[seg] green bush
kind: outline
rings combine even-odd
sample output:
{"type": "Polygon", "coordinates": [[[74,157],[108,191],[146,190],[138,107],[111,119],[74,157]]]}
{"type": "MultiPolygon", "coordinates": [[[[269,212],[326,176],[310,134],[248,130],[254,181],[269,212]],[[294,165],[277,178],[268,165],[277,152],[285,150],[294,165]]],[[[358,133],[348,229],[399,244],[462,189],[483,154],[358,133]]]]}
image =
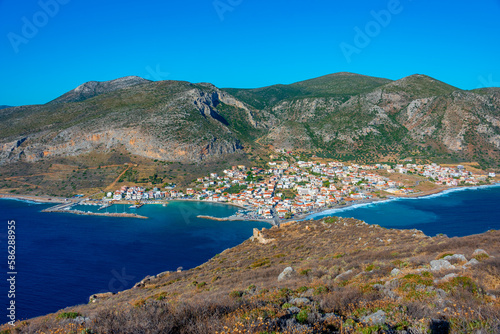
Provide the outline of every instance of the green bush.
{"type": "Polygon", "coordinates": [[[258,260],[252,263],[250,267],[253,268],[257,268],[270,264],[270,260],[266,258],[264,258],[259,260],[258,260]]]}
{"type": "Polygon", "coordinates": [[[92,334],[96,333],[92,330],[87,328],[85,329],[81,329],[83,330],[79,333],[82,334],[92,334]]]}
{"type": "Polygon", "coordinates": [[[447,256],[452,256],[455,254],[449,253],[444,253],[437,257],[437,260],[443,259],[447,256]]]}
{"type": "Polygon", "coordinates": [[[471,278],[467,277],[455,277],[451,282],[450,286],[455,287],[460,287],[471,292],[471,293],[476,294],[478,291],[478,286],[473,282],[471,278]]]}
{"type": "Polygon", "coordinates": [[[238,290],[233,290],[233,291],[229,293],[229,296],[233,298],[239,298],[243,296],[243,292],[238,290]]]}
{"type": "Polygon", "coordinates": [[[302,324],[306,322],[308,318],[308,314],[307,310],[301,310],[296,316],[297,321],[302,324]]]}
{"type": "Polygon", "coordinates": [[[434,277],[433,274],[427,271],[425,271],[421,273],[422,277],[427,278],[432,278],[434,277]]]}
{"type": "Polygon", "coordinates": [[[476,259],[476,260],[481,262],[482,261],[487,260],[489,257],[489,255],[482,253],[480,254],[479,254],[475,256],[474,255],[474,259],[476,259]]]}
{"type": "Polygon", "coordinates": [[[57,316],[58,319],[74,319],[81,315],[79,314],[81,313],[73,312],[64,312],[58,315],[57,316]]]}
{"type": "Polygon", "coordinates": [[[315,288],[313,295],[318,295],[323,294],[328,292],[328,288],[324,286],[319,286],[315,288]]]}
{"type": "Polygon", "coordinates": [[[298,292],[296,293],[302,293],[307,291],[308,289],[309,288],[305,286],[301,286],[303,287],[299,287],[296,291],[298,292]]]}
{"type": "Polygon", "coordinates": [[[302,270],[298,273],[301,275],[308,275],[309,273],[310,271],[311,273],[311,269],[303,269],[305,270],[302,270]]]}

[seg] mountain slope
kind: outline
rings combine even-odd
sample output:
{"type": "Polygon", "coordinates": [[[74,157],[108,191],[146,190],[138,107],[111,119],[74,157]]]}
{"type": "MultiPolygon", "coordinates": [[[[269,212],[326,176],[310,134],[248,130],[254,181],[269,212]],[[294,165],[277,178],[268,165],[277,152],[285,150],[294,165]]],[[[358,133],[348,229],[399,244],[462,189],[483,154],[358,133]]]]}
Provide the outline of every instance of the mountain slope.
{"type": "Polygon", "coordinates": [[[56,99],[48,103],[62,103],[77,102],[81,101],[97,96],[101,94],[107,93],[133,86],[148,83],[151,81],[138,77],[132,76],[125,77],[109,81],[101,82],[93,81],[87,82],[68,92],[56,99]]]}
{"type": "MultiPolygon", "coordinates": [[[[485,166],[499,166],[500,156],[500,132],[499,123],[500,103],[497,90],[491,89],[470,92],[464,91],[424,75],[414,75],[397,81],[384,84],[355,95],[331,95],[327,97],[300,96],[284,99],[264,108],[269,114],[269,131],[260,142],[279,149],[300,149],[314,151],[323,156],[364,161],[373,161],[411,156],[429,159],[444,159],[450,161],[476,161],[485,166]]],[[[359,77],[355,77],[355,82],[359,85],[359,77]]],[[[343,73],[342,79],[347,80],[343,73]]],[[[322,83],[323,78],[317,80],[322,83]]]]}
{"type": "Polygon", "coordinates": [[[376,88],[391,82],[391,80],[382,78],[371,77],[352,73],[343,72],[328,75],[308,80],[295,83],[289,86],[299,88],[307,92],[308,97],[325,97],[343,95],[348,95],[350,96],[357,95],[371,91],[376,88]]]}
{"type": "Polygon", "coordinates": [[[177,81],[152,82],[136,77],[129,77],[103,83],[87,83],[46,105],[14,107],[0,110],[0,164],[21,161],[33,162],[47,157],[73,156],[95,151],[105,152],[120,147],[138,156],[165,161],[196,162],[208,159],[216,159],[225,154],[241,153],[253,148],[299,150],[325,157],[370,162],[411,157],[450,162],[476,161],[484,167],[500,167],[500,88],[488,88],[471,91],[464,91],[424,75],[414,75],[395,81],[347,73],[339,73],[287,85],[277,85],[255,89],[220,89],[208,83],[199,84],[177,81]]]}
{"type": "Polygon", "coordinates": [[[408,95],[409,98],[414,99],[426,97],[447,95],[455,91],[461,90],[457,88],[440,81],[432,78],[425,75],[415,74],[390,83],[382,87],[384,93],[393,93],[400,94],[404,93],[408,95]]]}
{"type": "Polygon", "coordinates": [[[185,82],[161,81],[132,86],[108,92],[80,102],[64,103],[51,103],[46,105],[19,107],[7,109],[5,113],[0,113],[0,140],[4,143],[0,155],[0,159],[3,163],[20,160],[37,161],[46,157],[78,155],[96,150],[108,150],[118,147],[123,147],[131,153],[145,157],[167,161],[197,161],[239,151],[244,141],[253,136],[252,115],[240,102],[210,84],[200,84],[196,85],[185,82]]]}
{"type": "Polygon", "coordinates": [[[259,109],[275,105],[284,100],[297,98],[316,97],[333,97],[342,98],[359,94],[373,89],[387,83],[391,82],[391,80],[366,76],[350,73],[336,73],[317,78],[299,82],[288,85],[275,85],[267,87],[254,89],[235,89],[229,88],[223,89],[237,98],[259,109]]]}

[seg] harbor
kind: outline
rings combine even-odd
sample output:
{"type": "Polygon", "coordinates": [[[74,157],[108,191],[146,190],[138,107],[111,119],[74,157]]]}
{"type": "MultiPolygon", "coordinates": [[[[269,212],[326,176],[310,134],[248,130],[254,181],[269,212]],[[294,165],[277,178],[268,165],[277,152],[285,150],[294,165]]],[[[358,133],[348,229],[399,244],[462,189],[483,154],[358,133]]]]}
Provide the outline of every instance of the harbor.
{"type": "MultiPolygon", "coordinates": [[[[78,202],[67,202],[42,210],[42,212],[49,213],[67,213],[79,215],[92,216],[116,217],[119,218],[129,218],[148,219],[148,217],[140,215],[136,213],[122,212],[108,212],[110,211],[102,212],[84,211],[79,209],[75,209],[75,207],[80,206],[99,206],[98,211],[107,210],[114,205],[112,202],[100,202],[102,201],[91,202],[86,200],[82,200],[78,202]]],[[[136,209],[141,207],[145,204],[138,203],[130,207],[136,209]]]]}

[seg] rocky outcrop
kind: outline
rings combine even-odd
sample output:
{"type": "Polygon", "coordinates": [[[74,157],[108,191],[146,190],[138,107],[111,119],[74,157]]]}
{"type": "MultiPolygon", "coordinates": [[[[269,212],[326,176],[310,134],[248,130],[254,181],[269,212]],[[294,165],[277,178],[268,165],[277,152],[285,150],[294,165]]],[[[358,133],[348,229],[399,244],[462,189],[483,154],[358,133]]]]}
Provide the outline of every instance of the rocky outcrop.
{"type": "Polygon", "coordinates": [[[114,293],[110,292],[106,292],[108,293],[101,293],[95,294],[89,297],[89,303],[95,303],[108,299],[114,295],[114,293]]]}
{"type": "Polygon", "coordinates": [[[269,239],[264,236],[264,234],[263,234],[266,229],[264,227],[262,231],[260,231],[256,228],[254,228],[253,231],[253,235],[251,238],[252,241],[256,241],[260,243],[265,245],[273,242],[276,239],[269,239]]]}
{"type": "Polygon", "coordinates": [[[292,267],[288,267],[284,269],[282,273],[278,276],[278,280],[279,282],[284,281],[288,279],[292,278],[295,272],[293,268],[292,267]]]}
{"type": "Polygon", "coordinates": [[[380,310],[376,312],[363,317],[359,320],[363,323],[367,323],[375,325],[380,325],[385,324],[386,320],[386,313],[382,310],[380,310]]]}
{"type": "Polygon", "coordinates": [[[0,148],[0,164],[23,160],[30,162],[35,162],[45,158],[67,156],[75,156],[91,152],[97,149],[107,151],[120,146],[124,147],[133,154],[152,159],[167,161],[179,161],[183,162],[196,161],[212,157],[235,153],[243,148],[239,140],[230,141],[220,140],[213,138],[206,143],[184,143],[176,140],[162,141],[156,137],[143,132],[137,128],[125,128],[88,134],[77,129],[67,129],[48,142],[39,141],[40,137],[32,136],[26,145],[22,145],[27,138],[4,144],[0,148]]]}
{"type": "Polygon", "coordinates": [[[448,270],[455,269],[455,265],[454,267],[449,261],[441,259],[442,260],[434,260],[430,262],[431,270],[431,271],[435,271],[448,270]]]}

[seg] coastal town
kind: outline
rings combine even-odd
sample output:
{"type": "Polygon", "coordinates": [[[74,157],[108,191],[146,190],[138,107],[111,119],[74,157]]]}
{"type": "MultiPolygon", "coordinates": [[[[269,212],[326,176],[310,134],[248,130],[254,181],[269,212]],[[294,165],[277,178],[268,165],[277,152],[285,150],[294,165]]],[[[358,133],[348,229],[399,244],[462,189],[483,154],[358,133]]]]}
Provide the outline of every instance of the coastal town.
{"type": "Polygon", "coordinates": [[[192,200],[232,204],[243,208],[232,218],[252,220],[266,220],[274,223],[286,219],[297,219],[323,210],[398,196],[412,196],[425,195],[415,188],[420,181],[413,186],[406,185],[393,179],[392,175],[415,175],[436,185],[441,190],[452,187],[481,185],[490,183],[496,177],[495,173],[475,174],[463,166],[446,167],[435,164],[415,164],[411,163],[394,165],[382,164],[367,165],[349,164],[334,161],[325,163],[308,161],[299,161],[295,163],[284,161],[270,161],[266,169],[254,167],[248,168],[241,164],[225,170],[221,174],[213,173],[197,179],[192,187],[181,190],[172,185],[162,189],[124,186],[113,192],[108,192],[103,199],[104,202],[112,202],[131,201],[137,203],[160,203],[166,200],[192,200]]]}

